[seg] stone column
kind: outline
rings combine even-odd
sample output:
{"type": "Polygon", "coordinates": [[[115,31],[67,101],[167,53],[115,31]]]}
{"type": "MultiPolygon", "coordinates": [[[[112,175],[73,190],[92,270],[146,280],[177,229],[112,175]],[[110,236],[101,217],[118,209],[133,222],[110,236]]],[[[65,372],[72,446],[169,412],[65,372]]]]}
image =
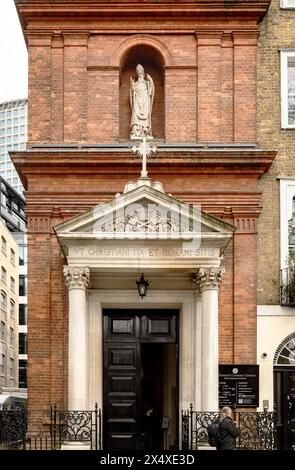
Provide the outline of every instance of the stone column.
{"type": "Polygon", "coordinates": [[[218,374],[219,358],[218,343],[219,339],[218,330],[218,288],[224,274],[224,270],[220,268],[200,268],[197,276],[197,280],[202,293],[202,323],[201,354],[201,405],[203,411],[214,411],[218,410],[218,374]]]}
{"type": "Polygon", "coordinates": [[[202,336],[201,332],[202,322],[202,294],[197,276],[195,276],[192,281],[194,294],[194,298],[195,304],[194,303],[195,324],[194,322],[195,328],[194,334],[195,336],[195,382],[194,386],[195,390],[194,409],[198,411],[202,409],[201,404],[201,369],[202,365],[201,352],[201,344],[202,336]]]}
{"type": "Polygon", "coordinates": [[[86,332],[86,289],[89,285],[90,275],[90,271],[88,267],[74,267],[64,266],[64,275],[69,291],[69,344],[68,357],[68,410],[85,410],[87,397],[87,362],[86,358],[87,353],[86,332]]]}

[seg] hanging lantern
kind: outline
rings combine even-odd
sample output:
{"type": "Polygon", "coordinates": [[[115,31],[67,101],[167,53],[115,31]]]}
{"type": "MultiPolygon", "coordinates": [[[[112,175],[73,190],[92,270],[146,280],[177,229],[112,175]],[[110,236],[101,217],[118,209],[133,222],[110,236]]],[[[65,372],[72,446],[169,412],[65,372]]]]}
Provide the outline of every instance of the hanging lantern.
{"type": "Polygon", "coordinates": [[[137,281],[136,282],[138,289],[139,294],[141,298],[145,297],[146,296],[149,285],[149,282],[146,280],[145,279],[143,273],[142,274],[139,280],[137,281]]]}

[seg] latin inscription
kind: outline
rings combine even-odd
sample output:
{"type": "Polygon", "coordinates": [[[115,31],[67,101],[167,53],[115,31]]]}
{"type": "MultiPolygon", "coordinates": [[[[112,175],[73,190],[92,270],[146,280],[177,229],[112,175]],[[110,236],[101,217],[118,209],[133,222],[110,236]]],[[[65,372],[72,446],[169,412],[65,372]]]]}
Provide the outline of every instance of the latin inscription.
{"type": "Polygon", "coordinates": [[[215,257],[219,255],[217,248],[191,248],[169,247],[158,247],[154,248],[140,247],[74,247],[70,249],[70,256],[75,257],[84,257],[103,258],[107,257],[114,258],[164,258],[168,257],[177,258],[206,257],[215,257]]]}

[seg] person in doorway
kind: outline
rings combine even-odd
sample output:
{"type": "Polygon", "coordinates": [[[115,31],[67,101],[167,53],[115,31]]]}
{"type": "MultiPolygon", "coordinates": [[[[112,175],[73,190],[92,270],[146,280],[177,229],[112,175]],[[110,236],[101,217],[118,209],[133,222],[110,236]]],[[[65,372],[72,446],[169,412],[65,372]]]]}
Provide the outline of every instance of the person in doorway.
{"type": "Polygon", "coordinates": [[[161,450],[161,438],[162,440],[161,431],[162,431],[161,426],[161,422],[160,418],[156,414],[154,406],[152,404],[146,408],[146,411],[143,417],[142,428],[143,432],[142,436],[142,440],[145,450],[152,452],[156,451],[161,450]]]}
{"type": "Polygon", "coordinates": [[[232,418],[232,410],[228,405],[222,408],[220,415],[219,434],[219,438],[216,444],[216,450],[234,450],[235,446],[235,439],[239,436],[240,432],[232,418]]]}

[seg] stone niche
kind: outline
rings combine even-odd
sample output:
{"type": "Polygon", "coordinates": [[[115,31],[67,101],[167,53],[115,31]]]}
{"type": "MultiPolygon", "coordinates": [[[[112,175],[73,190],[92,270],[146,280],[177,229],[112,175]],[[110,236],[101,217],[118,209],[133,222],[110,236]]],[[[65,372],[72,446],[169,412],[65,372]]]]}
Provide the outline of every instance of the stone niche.
{"type": "Polygon", "coordinates": [[[121,139],[129,139],[130,131],[130,125],[131,111],[129,101],[130,77],[135,77],[136,66],[140,64],[144,67],[145,73],[152,76],[155,86],[155,95],[152,116],[152,121],[153,137],[160,139],[164,139],[165,127],[164,83],[164,67],[163,60],[159,52],[149,45],[138,45],[128,50],[122,60],[120,70],[120,126],[119,135],[121,139]]]}

